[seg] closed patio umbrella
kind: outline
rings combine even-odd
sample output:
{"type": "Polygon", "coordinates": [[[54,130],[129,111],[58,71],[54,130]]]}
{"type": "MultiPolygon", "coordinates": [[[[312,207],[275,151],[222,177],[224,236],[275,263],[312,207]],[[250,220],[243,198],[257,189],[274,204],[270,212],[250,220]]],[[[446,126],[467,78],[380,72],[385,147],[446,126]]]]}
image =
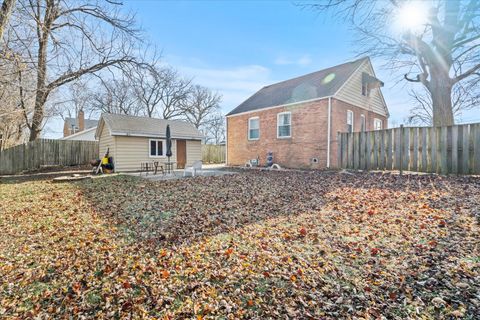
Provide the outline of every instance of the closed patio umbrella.
{"type": "Polygon", "coordinates": [[[169,168],[170,170],[170,158],[172,155],[172,149],[171,151],[172,145],[171,135],[170,128],[170,127],[167,123],[166,132],[166,155],[168,158],[169,168]]]}

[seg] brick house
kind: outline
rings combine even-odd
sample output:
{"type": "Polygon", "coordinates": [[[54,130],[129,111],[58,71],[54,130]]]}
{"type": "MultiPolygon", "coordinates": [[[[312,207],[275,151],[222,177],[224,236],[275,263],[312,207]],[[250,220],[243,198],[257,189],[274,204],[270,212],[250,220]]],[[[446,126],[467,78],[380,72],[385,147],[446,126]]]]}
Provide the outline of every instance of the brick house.
{"type": "Polygon", "coordinates": [[[370,59],[367,57],[264,87],[227,114],[227,165],[241,166],[251,159],[259,159],[259,165],[266,165],[268,152],[273,152],[273,161],[285,167],[296,168],[314,168],[335,167],[337,163],[337,132],[383,129],[387,127],[389,113],[380,88],[384,84],[376,78],[370,59]]]}
{"type": "Polygon", "coordinates": [[[84,110],[79,110],[77,118],[73,118],[69,117],[65,118],[64,122],[63,133],[64,138],[68,137],[72,135],[77,135],[81,132],[88,130],[92,133],[92,137],[94,136],[94,132],[99,120],[85,119],[84,110]]]}

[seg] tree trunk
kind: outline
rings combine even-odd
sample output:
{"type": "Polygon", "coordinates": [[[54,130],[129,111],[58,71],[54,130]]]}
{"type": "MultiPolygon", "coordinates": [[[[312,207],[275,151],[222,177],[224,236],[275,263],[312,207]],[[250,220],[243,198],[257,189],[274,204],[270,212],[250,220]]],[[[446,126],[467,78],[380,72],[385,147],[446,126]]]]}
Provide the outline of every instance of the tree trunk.
{"type": "Polygon", "coordinates": [[[4,0],[0,9],[0,41],[2,40],[5,29],[14,6],[16,0],[4,0]]]}
{"type": "Polygon", "coordinates": [[[34,111],[34,113],[30,130],[30,134],[29,141],[33,141],[39,138],[41,132],[44,119],[44,107],[46,100],[47,95],[45,94],[43,90],[37,90],[34,111]]]}
{"type": "Polygon", "coordinates": [[[431,81],[427,87],[431,95],[432,100],[433,126],[449,126],[454,125],[454,119],[452,107],[452,81],[447,73],[442,71],[432,70],[431,77],[431,81]]]}
{"type": "Polygon", "coordinates": [[[52,11],[54,8],[54,3],[47,0],[47,6],[43,23],[37,23],[38,43],[38,54],[37,77],[35,103],[34,108],[34,112],[30,129],[30,134],[29,141],[33,141],[39,138],[42,129],[44,118],[44,108],[49,92],[46,84],[47,70],[47,49],[52,23],[52,11]]]}

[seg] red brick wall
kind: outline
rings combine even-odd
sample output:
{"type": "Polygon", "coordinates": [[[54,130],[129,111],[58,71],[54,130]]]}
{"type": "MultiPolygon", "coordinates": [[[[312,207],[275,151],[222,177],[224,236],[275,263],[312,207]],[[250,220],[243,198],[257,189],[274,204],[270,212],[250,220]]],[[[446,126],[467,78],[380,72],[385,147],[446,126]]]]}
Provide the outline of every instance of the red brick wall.
{"type": "MultiPolygon", "coordinates": [[[[254,159],[258,157],[262,166],[266,164],[267,151],[273,152],[274,162],[286,167],[295,168],[322,168],[327,166],[327,133],[328,99],[321,100],[288,107],[279,107],[227,117],[227,157],[228,165],[242,166],[250,159],[254,159]],[[277,114],[286,111],[291,111],[291,138],[277,138],[277,114]],[[260,138],[254,141],[248,140],[248,120],[252,117],[259,117],[260,125],[260,138]],[[312,158],[318,158],[318,163],[312,163],[312,158]]],[[[359,131],[361,122],[360,115],[363,111],[366,117],[367,129],[373,129],[373,122],[374,114],[368,111],[332,98],[332,116],[330,165],[335,168],[337,153],[336,142],[337,131],[346,131],[346,112],[351,109],[354,113],[354,129],[359,131]]],[[[386,128],[386,117],[374,116],[383,120],[386,128]]]]}
{"type": "Polygon", "coordinates": [[[385,116],[377,114],[373,112],[336,99],[332,98],[332,110],[331,119],[332,123],[330,161],[331,167],[337,167],[337,154],[338,150],[337,145],[337,132],[347,132],[347,110],[352,110],[354,121],[353,130],[357,132],[361,131],[361,114],[365,115],[366,131],[370,131],[374,129],[374,117],[383,120],[383,127],[385,130],[388,126],[387,118],[385,116]]]}

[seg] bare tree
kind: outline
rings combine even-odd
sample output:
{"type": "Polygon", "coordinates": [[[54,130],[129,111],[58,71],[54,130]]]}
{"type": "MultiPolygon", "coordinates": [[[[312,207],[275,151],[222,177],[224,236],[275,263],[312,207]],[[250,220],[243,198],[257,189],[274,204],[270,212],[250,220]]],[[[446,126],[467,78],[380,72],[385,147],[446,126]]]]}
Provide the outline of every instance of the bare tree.
{"type": "Polygon", "coordinates": [[[165,85],[165,71],[153,64],[143,66],[139,66],[133,69],[129,74],[129,78],[133,87],[136,98],[143,108],[143,113],[150,118],[153,117],[159,113],[159,108],[162,102],[164,91],[163,89],[165,85]]]}
{"type": "Polygon", "coordinates": [[[0,8],[0,42],[1,42],[3,38],[4,30],[5,30],[11,14],[15,5],[16,0],[3,0],[2,5],[0,8]]]}
{"type": "Polygon", "coordinates": [[[205,123],[208,117],[219,110],[222,97],[217,93],[213,92],[209,89],[205,87],[198,85],[194,85],[191,90],[187,98],[182,102],[182,106],[186,120],[193,124],[197,129],[201,128],[205,123]]]}
{"type": "Polygon", "coordinates": [[[16,52],[21,52],[23,60],[30,70],[35,70],[36,76],[34,112],[28,125],[30,130],[30,140],[34,140],[39,137],[45,118],[45,108],[47,100],[52,92],[66,84],[76,80],[87,74],[93,74],[110,67],[116,67],[135,62],[134,53],[134,41],[138,33],[134,27],[134,21],[132,16],[125,16],[120,13],[118,6],[112,2],[92,1],[38,0],[18,0],[19,5],[12,16],[12,20],[16,19],[15,33],[17,37],[15,48],[16,52]]]}
{"type": "Polygon", "coordinates": [[[33,79],[32,74],[24,71],[23,67],[15,53],[8,50],[8,45],[4,53],[4,59],[0,59],[0,134],[2,137],[2,148],[6,148],[24,142],[27,127],[25,119],[29,117],[33,109],[33,95],[28,91],[28,87],[33,83],[33,79]]]}
{"type": "MultiPolygon", "coordinates": [[[[470,87],[466,87],[459,85],[454,86],[452,93],[452,109],[455,120],[456,119],[460,118],[463,112],[477,108],[480,104],[480,89],[476,83],[470,83],[470,87]]],[[[415,106],[410,110],[410,114],[407,118],[407,124],[422,125],[432,126],[433,112],[431,97],[425,89],[422,93],[420,90],[410,90],[409,95],[410,95],[415,106]]]]}
{"type": "Polygon", "coordinates": [[[216,113],[211,115],[204,123],[203,127],[205,128],[205,133],[206,137],[205,139],[205,143],[212,143],[217,145],[224,142],[225,140],[226,127],[225,124],[225,119],[224,115],[220,113],[216,113]]]}
{"type": "Polygon", "coordinates": [[[81,110],[88,114],[96,113],[97,110],[93,107],[94,97],[94,93],[89,86],[89,81],[93,80],[91,78],[87,81],[86,77],[80,79],[67,84],[62,88],[58,90],[54,93],[54,97],[52,97],[50,105],[50,113],[60,117],[64,120],[68,117],[73,118],[77,117],[80,110],[81,110]]]}
{"type": "Polygon", "coordinates": [[[452,103],[452,90],[456,84],[474,81],[480,77],[480,1],[476,0],[455,1],[447,0],[438,0],[426,2],[430,7],[425,9],[418,5],[422,1],[393,0],[380,2],[373,0],[354,1],[348,0],[329,0],[310,5],[313,9],[323,11],[332,11],[351,22],[358,35],[359,53],[379,57],[386,58],[390,67],[396,70],[404,70],[404,79],[410,82],[417,82],[423,85],[429,94],[432,102],[432,122],[434,126],[449,125],[454,124],[454,115],[452,103]],[[403,14],[411,16],[406,18],[414,19],[413,15],[422,14],[426,17],[419,30],[406,30],[402,32],[392,31],[391,25],[396,16],[412,3],[419,6],[403,14]]]}
{"type": "Polygon", "coordinates": [[[185,116],[185,111],[184,106],[186,105],[192,89],[191,80],[188,80],[180,76],[177,71],[170,67],[168,67],[162,70],[162,76],[163,84],[160,89],[162,98],[161,99],[162,103],[161,116],[164,119],[171,119],[185,116]]]}
{"type": "Polygon", "coordinates": [[[99,78],[102,86],[92,95],[92,108],[103,113],[112,113],[138,116],[142,113],[143,107],[136,96],[134,87],[132,86],[128,77],[124,75],[117,78],[106,80],[99,78]]]}

